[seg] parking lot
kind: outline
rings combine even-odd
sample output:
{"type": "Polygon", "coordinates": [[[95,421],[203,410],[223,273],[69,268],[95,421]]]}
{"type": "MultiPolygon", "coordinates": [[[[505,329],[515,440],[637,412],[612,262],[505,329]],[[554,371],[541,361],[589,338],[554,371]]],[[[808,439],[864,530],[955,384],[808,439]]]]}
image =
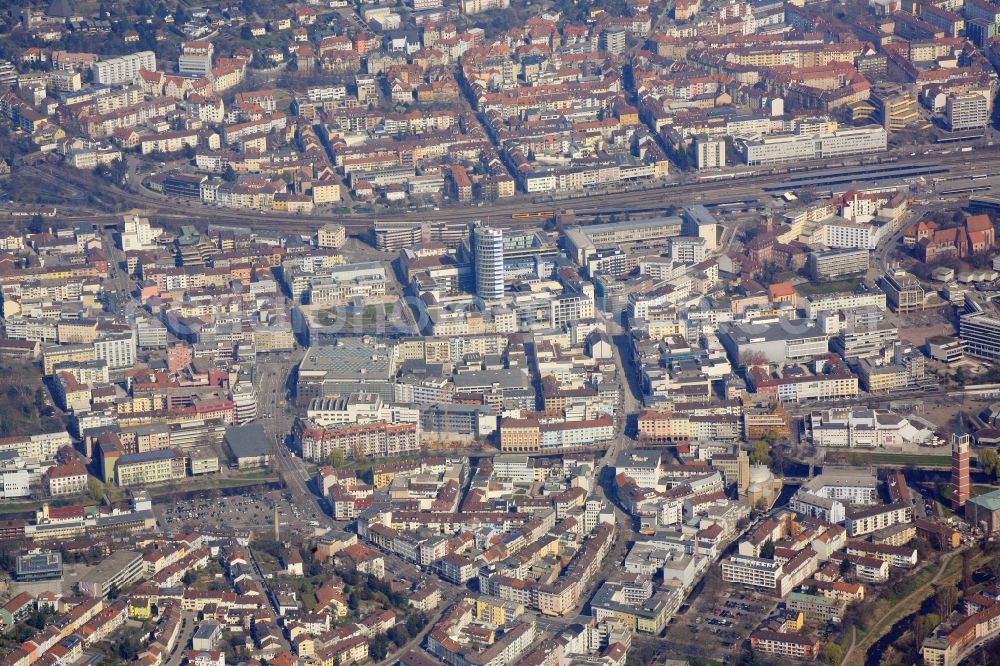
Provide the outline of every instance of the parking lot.
{"type": "Polygon", "coordinates": [[[205,493],[192,498],[162,503],[156,507],[157,517],[163,528],[216,530],[227,527],[239,531],[250,529],[269,530],[273,529],[274,513],[277,508],[279,526],[296,528],[315,527],[320,517],[318,510],[314,505],[302,507],[293,504],[283,491],[269,491],[265,493],[249,492],[221,497],[212,497],[205,493]]]}
{"type": "Polygon", "coordinates": [[[775,610],[778,601],[772,597],[751,590],[731,587],[721,581],[717,566],[713,566],[712,570],[706,576],[706,586],[690,601],[690,607],[677,613],[667,630],[664,643],[668,652],[695,658],[723,660],[727,657],[739,652],[748,634],[775,610]]]}

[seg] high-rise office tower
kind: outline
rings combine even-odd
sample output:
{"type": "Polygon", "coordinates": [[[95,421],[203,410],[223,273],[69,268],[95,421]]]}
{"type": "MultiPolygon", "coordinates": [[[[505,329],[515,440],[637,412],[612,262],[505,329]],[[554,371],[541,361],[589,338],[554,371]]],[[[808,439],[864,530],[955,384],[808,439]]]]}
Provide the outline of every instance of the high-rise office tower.
{"type": "Polygon", "coordinates": [[[501,229],[477,224],[473,231],[473,248],[476,284],[476,293],[485,300],[496,300],[503,297],[504,289],[504,262],[503,235],[501,229]]]}

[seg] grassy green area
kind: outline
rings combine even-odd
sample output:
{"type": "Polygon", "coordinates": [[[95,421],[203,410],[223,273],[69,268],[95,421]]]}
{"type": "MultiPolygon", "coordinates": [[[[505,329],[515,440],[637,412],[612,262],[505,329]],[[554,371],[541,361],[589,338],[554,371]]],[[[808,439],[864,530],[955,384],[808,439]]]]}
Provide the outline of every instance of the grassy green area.
{"type": "MultiPolygon", "coordinates": [[[[962,557],[957,554],[948,558],[946,562],[936,563],[911,576],[899,585],[911,591],[903,595],[900,590],[894,590],[893,594],[877,601],[869,617],[877,620],[858,630],[856,647],[851,660],[852,664],[863,664],[866,650],[897,622],[919,608],[925,599],[941,586],[956,584],[962,576],[962,557]],[[942,571],[934,585],[928,585],[938,571],[942,571]],[[909,579],[920,579],[919,585],[909,579]],[[898,602],[904,602],[892,611],[898,602]]],[[[973,569],[978,568],[988,561],[992,555],[980,552],[973,560],[973,569]]]]}
{"type": "Polygon", "coordinates": [[[33,512],[42,506],[42,501],[35,502],[8,502],[0,503],[0,515],[7,515],[33,512]]]}
{"type": "Polygon", "coordinates": [[[795,290],[799,295],[806,296],[830,294],[844,292],[852,292],[856,291],[861,283],[861,279],[848,279],[828,282],[807,282],[796,285],[795,290]]]}
{"type": "Polygon", "coordinates": [[[185,483],[148,489],[152,496],[165,496],[179,493],[196,491],[228,489],[253,486],[278,482],[279,478],[275,475],[263,474],[255,474],[224,478],[207,478],[185,483]]]}
{"type": "Polygon", "coordinates": [[[849,459],[850,463],[865,464],[906,466],[908,465],[934,467],[950,467],[951,463],[950,456],[944,455],[875,453],[851,451],[849,455],[838,452],[828,453],[826,459],[831,462],[849,459]]]}

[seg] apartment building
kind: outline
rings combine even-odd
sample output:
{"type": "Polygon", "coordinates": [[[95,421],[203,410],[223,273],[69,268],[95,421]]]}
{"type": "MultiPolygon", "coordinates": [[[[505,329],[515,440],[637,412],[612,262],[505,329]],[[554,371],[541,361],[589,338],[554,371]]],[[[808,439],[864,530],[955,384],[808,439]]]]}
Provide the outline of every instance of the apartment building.
{"type": "Polygon", "coordinates": [[[848,249],[842,249],[809,253],[807,260],[807,269],[814,279],[832,279],[847,275],[857,274],[866,272],[870,266],[870,253],[868,249],[848,249]]]}
{"type": "Polygon", "coordinates": [[[918,557],[916,548],[905,546],[897,546],[878,544],[862,541],[850,541],[847,545],[847,554],[862,555],[882,560],[897,568],[911,568],[917,565],[918,557]]]}
{"type": "Polygon", "coordinates": [[[110,334],[94,341],[94,349],[96,358],[105,361],[111,370],[122,369],[134,367],[136,362],[136,341],[134,332],[130,331],[126,333],[110,334]]]}
{"type": "Polygon", "coordinates": [[[954,132],[985,128],[989,123],[989,100],[985,95],[977,93],[967,93],[963,94],[949,94],[946,100],[945,109],[945,119],[949,129],[954,132]]]}
{"type": "Polygon", "coordinates": [[[143,51],[96,62],[91,65],[91,70],[94,82],[98,84],[111,85],[129,84],[134,82],[138,76],[140,70],[156,71],[156,57],[153,51],[143,51]]]}
{"type": "Polygon", "coordinates": [[[750,645],[753,650],[782,657],[806,660],[815,660],[820,654],[820,641],[815,637],[792,632],[785,633],[764,629],[757,629],[750,634],[750,645]]]}
{"type": "Polygon", "coordinates": [[[304,459],[319,462],[326,462],[333,450],[340,450],[347,456],[388,457],[414,453],[420,450],[418,425],[413,423],[388,424],[383,422],[366,424],[333,426],[328,428],[319,427],[307,420],[299,419],[294,434],[304,459]]]}
{"type": "Polygon", "coordinates": [[[734,555],[722,561],[723,581],[773,591],[779,590],[779,582],[782,575],[782,565],[774,560],[741,555],[734,555]]]}
{"type": "Polygon", "coordinates": [[[88,474],[85,467],[80,463],[75,461],[51,468],[46,475],[49,494],[53,496],[72,495],[80,494],[86,491],[88,486],[88,474]]]}
{"type": "Polygon", "coordinates": [[[850,537],[862,536],[896,524],[912,522],[912,508],[911,504],[893,503],[892,504],[855,508],[847,511],[845,526],[850,537]]]}

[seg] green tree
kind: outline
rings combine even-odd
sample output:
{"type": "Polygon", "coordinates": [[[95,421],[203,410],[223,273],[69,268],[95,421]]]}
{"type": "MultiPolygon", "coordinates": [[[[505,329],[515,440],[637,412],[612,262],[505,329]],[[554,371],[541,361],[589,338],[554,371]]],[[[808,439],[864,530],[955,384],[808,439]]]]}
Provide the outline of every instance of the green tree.
{"type": "Polygon", "coordinates": [[[360,597],[356,590],[352,590],[349,595],[348,600],[348,606],[351,610],[355,611],[359,608],[360,604],[360,597]]]}
{"type": "Polygon", "coordinates": [[[837,643],[827,643],[823,649],[823,654],[826,661],[831,664],[839,664],[843,656],[843,650],[837,643]]]}
{"type": "Polygon", "coordinates": [[[398,647],[402,647],[412,638],[406,628],[405,624],[399,624],[390,629],[387,634],[390,641],[398,647]]]}
{"type": "Polygon", "coordinates": [[[343,465],[345,461],[345,457],[343,451],[339,449],[333,449],[330,453],[328,460],[329,465],[335,468],[339,468],[343,465]]]}
{"type": "Polygon", "coordinates": [[[381,661],[388,655],[388,640],[384,634],[380,634],[370,641],[369,652],[371,658],[375,661],[381,661]]]}
{"type": "Polygon", "coordinates": [[[1000,456],[995,449],[985,447],[977,448],[977,455],[980,467],[986,475],[987,474],[991,481],[995,483],[1000,477],[1000,456]]]}
{"type": "Polygon", "coordinates": [[[762,545],[760,553],[760,557],[764,559],[773,559],[775,550],[775,547],[772,539],[768,538],[762,545]]]}
{"type": "Polygon", "coordinates": [[[752,443],[752,448],[749,457],[750,463],[753,464],[770,465],[771,459],[768,443],[762,440],[757,440],[752,443]]]}
{"type": "Polygon", "coordinates": [[[755,652],[747,646],[745,646],[736,662],[735,662],[737,666],[760,666],[760,660],[755,652]]]}
{"type": "Polygon", "coordinates": [[[28,225],[27,230],[30,233],[38,234],[44,232],[46,228],[44,218],[38,214],[32,215],[32,217],[28,225]]]}
{"type": "Polygon", "coordinates": [[[940,616],[934,613],[929,613],[922,618],[923,629],[926,635],[931,633],[940,624],[941,620],[940,616]]]}
{"type": "Polygon", "coordinates": [[[99,503],[104,498],[105,486],[98,478],[92,476],[88,476],[87,481],[88,492],[92,500],[99,503]]]}
{"type": "Polygon", "coordinates": [[[119,642],[117,651],[120,658],[127,663],[134,663],[142,647],[142,645],[136,635],[130,634],[119,642]]]}
{"type": "Polygon", "coordinates": [[[235,182],[237,179],[237,175],[235,171],[231,165],[227,164],[223,172],[222,177],[226,182],[235,182]]]}
{"type": "Polygon", "coordinates": [[[109,164],[100,164],[94,170],[96,175],[118,186],[123,186],[126,182],[128,171],[128,166],[127,159],[123,157],[111,161],[109,164]]]}

